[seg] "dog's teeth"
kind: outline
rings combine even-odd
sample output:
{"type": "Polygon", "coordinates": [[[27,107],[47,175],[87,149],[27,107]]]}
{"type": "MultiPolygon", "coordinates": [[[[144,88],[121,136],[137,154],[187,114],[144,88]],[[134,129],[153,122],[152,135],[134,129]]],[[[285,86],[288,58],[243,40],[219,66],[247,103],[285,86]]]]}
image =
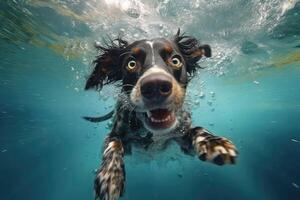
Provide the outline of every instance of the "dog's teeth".
{"type": "Polygon", "coordinates": [[[164,120],[164,122],[169,121],[169,116],[167,116],[164,120]]]}
{"type": "Polygon", "coordinates": [[[170,114],[167,118],[168,122],[171,118],[170,114]]]}
{"type": "Polygon", "coordinates": [[[166,117],[164,120],[164,122],[169,121],[169,117],[166,117]]]}
{"type": "Polygon", "coordinates": [[[150,117],[151,121],[157,123],[161,121],[156,119],[152,117],[151,118],[150,117]]]}
{"type": "Polygon", "coordinates": [[[151,117],[151,113],[152,112],[148,111],[146,112],[148,117],[151,117]]]}
{"type": "Polygon", "coordinates": [[[150,112],[148,113],[147,111],[147,115],[148,115],[151,122],[158,123],[168,122],[168,121],[172,120],[172,116],[170,115],[169,115],[166,117],[162,119],[157,119],[153,117],[149,114],[152,114],[150,112]]]}

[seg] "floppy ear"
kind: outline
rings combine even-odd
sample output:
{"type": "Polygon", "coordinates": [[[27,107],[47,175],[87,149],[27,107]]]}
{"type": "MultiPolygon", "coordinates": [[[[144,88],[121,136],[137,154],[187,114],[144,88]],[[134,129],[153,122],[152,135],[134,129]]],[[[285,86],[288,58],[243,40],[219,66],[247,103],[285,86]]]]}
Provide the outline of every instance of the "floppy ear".
{"type": "Polygon", "coordinates": [[[207,57],[211,57],[211,49],[209,45],[201,45],[203,46],[199,46],[198,49],[197,49],[193,52],[191,56],[194,58],[199,58],[199,59],[204,56],[207,57]]]}
{"type": "Polygon", "coordinates": [[[102,46],[96,46],[96,48],[103,52],[98,56],[96,58],[93,62],[95,66],[91,74],[88,78],[85,86],[85,90],[92,89],[102,89],[103,85],[118,81],[122,79],[122,73],[120,56],[128,44],[127,42],[119,38],[118,39],[111,41],[111,45],[106,45],[106,47],[102,46]],[[115,43],[118,42],[117,44],[115,43]]]}
{"type": "Polygon", "coordinates": [[[185,36],[184,34],[180,34],[180,29],[178,29],[178,31],[174,38],[174,40],[183,56],[185,60],[186,64],[187,72],[190,74],[194,74],[192,73],[198,69],[196,68],[200,68],[200,67],[197,63],[203,56],[207,57],[211,57],[211,49],[209,45],[200,45],[199,41],[195,38],[190,36],[185,36]]]}

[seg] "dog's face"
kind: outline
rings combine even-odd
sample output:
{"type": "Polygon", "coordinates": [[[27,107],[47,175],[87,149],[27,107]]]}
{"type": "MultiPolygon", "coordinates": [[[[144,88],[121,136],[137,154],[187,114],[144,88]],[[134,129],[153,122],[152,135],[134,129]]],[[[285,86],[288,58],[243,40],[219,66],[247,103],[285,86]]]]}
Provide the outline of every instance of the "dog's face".
{"type": "Polygon", "coordinates": [[[190,76],[198,67],[197,62],[202,56],[210,57],[210,47],[207,45],[200,46],[195,38],[180,35],[179,31],[173,40],[160,38],[149,40],[143,40],[137,41],[131,44],[119,39],[117,46],[115,43],[107,48],[100,47],[103,53],[95,60],[96,66],[88,80],[86,85],[86,89],[95,87],[100,88],[105,84],[119,80],[122,80],[122,87],[137,115],[144,125],[150,132],[155,133],[169,132],[175,128],[178,120],[176,114],[182,105],[184,100],[186,87],[190,76]]]}
{"type": "Polygon", "coordinates": [[[185,93],[185,89],[187,82],[187,75],[184,58],[176,45],[171,41],[159,38],[161,39],[144,40],[133,43],[129,54],[125,57],[123,66],[125,70],[126,75],[123,80],[124,84],[134,85],[130,92],[130,100],[144,125],[150,132],[167,132],[173,129],[177,125],[176,112],[181,106],[184,100],[185,93]]]}

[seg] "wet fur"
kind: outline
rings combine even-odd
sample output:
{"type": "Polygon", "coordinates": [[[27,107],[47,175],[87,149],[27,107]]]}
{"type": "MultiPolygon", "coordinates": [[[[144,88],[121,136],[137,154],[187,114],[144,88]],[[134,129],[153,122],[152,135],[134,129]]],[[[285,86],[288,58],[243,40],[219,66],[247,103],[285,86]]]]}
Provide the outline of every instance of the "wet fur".
{"type": "MultiPolygon", "coordinates": [[[[172,79],[173,86],[171,98],[167,106],[171,106],[176,111],[177,123],[173,130],[163,133],[157,134],[147,130],[143,122],[141,110],[145,109],[142,101],[141,93],[139,88],[141,77],[151,70],[151,66],[141,66],[139,73],[134,74],[126,72],[122,67],[124,60],[131,48],[135,53],[139,50],[134,46],[146,41],[139,41],[131,44],[121,39],[114,40],[107,47],[97,46],[101,53],[95,60],[95,67],[88,79],[86,85],[86,89],[101,89],[104,85],[119,81],[121,82],[122,91],[116,105],[114,112],[113,126],[105,141],[102,159],[102,163],[96,175],[94,187],[95,195],[95,199],[108,200],[116,200],[124,194],[125,189],[125,170],[123,158],[125,154],[130,154],[132,146],[142,148],[148,151],[161,151],[165,149],[171,141],[176,141],[184,153],[198,156],[200,160],[211,162],[218,165],[229,164],[234,164],[237,154],[236,148],[231,141],[223,137],[218,137],[201,127],[193,127],[191,123],[191,116],[189,112],[185,111],[182,107],[188,82],[192,78],[195,71],[201,67],[196,63],[202,56],[211,57],[211,51],[209,45],[200,45],[198,41],[192,37],[183,35],[178,31],[172,40],[160,39],[158,41],[165,44],[165,50],[169,52],[171,47],[175,49],[182,57],[184,66],[180,72],[171,73],[167,64],[164,69],[172,79]],[[141,134],[141,132],[146,132],[146,134],[141,134]]],[[[161,62],[160,66],[165,64],[161,62]]]]}

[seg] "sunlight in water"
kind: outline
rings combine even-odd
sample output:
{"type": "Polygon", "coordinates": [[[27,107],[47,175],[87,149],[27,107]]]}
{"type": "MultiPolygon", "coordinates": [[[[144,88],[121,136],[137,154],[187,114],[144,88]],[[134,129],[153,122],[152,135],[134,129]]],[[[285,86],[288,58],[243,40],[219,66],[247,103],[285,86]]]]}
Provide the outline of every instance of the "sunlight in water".
{"type": "Polygon", "coordinates": [[[123,10],[128,10],[126,9],[130,8],[131,4],[131,1],[127,0],[105,0],[105,3],[110,6],[113,6],[118,7],[123,10]]]}

